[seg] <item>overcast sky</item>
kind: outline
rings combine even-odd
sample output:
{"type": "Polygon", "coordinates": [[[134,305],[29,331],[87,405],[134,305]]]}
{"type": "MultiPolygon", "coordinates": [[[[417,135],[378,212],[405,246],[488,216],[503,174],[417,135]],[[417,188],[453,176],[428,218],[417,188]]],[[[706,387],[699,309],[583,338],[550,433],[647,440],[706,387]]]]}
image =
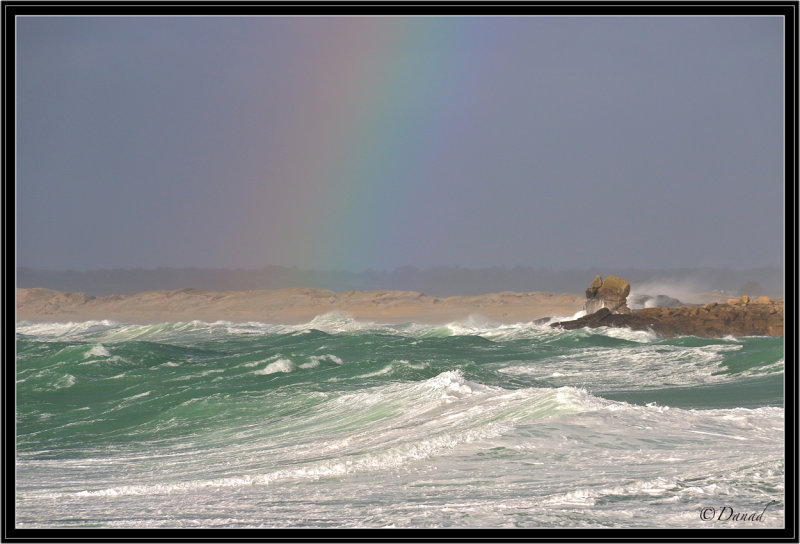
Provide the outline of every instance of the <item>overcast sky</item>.
{"type": "Polygon", "coordinates": [[[349,271],[415,266],[592,268],[613,266],[649,268],[783,266],[783,20],[776,17],[427,17],[63,18],[23,17],[17,22],[17,265],[55,270],[170,266],[254,268],[270,265],[349,271]]]}

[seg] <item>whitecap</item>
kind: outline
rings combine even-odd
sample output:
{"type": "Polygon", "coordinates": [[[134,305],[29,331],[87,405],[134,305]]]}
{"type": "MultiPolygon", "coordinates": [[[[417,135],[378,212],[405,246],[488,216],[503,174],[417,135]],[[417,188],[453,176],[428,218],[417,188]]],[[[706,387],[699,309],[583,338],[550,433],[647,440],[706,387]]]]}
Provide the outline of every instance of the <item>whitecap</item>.
{"type": "Polygon", "coordinates": [[[101,344],[96,344],[89,350],[87,352],[83,357],[88,358],[93,356],[100,357],[107,357],[111,355],[106,348],[101,344]]]}
{"type": "Polygon", "coordinates": [[[279,372],[287,373],[292,371],[294,369],[294,365],[290,359],[286,359],[282,358],[269,364],[263,369],[255,371],[255,374],[262,375],[267,375],[279,372]]]}
{"type": "Polygon", "coordinates": [[[360,375],[355,378],[364,378],[375,377],[392,373],[393,367],[391,363],[379,370],[373,372],[360,375]]]}
{"type": "Polygon", "coordinates": [[[76,377],[70,374],[65,374],[60,378],[53,383],[53,389],[55,390],[67,388],[71,387],[77,382],[76,377]]]}
{"type": "Polygon", "coordinates": [[[39,323],[21,322],[16,324],[16,333],[38,337],[44,339],[50,338],[79,337],[87,334],[99,332],[107,330],[117,325],[116,322],[108,320],[92,320],[83,322],[61,322],[39,323]]]}

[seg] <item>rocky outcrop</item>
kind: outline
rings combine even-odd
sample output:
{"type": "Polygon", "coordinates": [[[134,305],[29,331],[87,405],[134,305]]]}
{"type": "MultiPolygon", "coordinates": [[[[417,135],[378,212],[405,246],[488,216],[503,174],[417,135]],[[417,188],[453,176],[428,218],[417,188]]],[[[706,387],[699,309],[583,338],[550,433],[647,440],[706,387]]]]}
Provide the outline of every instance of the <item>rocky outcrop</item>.
{"type": "Polygon", "coordinates": [[[587,300],[584,305],[584,310],[588,313],[593,313],[602,308],[606,308],[613,314],[623,314],[631,312],[626,303],[630,290],[630,284],[626,281],[616,276],[607,276],[604,281],[599,274],[590,284],[589,288],[585,292],[587,300]]]}
{"type": "Polygon", "coordinates": [[[550,326],[571,330],[585,327],[594,328],[603,326],[614,327],[625,327],[635,330],[651,331],[663,337],[669,337],[689,335],[701,337],[744,336],[784,336],[784,303],[782,299],[773,300],[762,296],[754,302],[745,296],[738,299],[731,299],[725,303],[714,303],[702,305],[687,305],[676,308],[657,307],[635,310],[627,314],[614,314],[607,307],[575,320],[555,323],[550,326]]]}

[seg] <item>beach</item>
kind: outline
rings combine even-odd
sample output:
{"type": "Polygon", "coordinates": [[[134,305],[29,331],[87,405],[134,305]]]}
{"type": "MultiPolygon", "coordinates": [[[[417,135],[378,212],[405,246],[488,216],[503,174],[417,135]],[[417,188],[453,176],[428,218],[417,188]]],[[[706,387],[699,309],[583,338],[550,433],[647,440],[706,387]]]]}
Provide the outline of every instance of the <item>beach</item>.
{"type": "Polygon", "coordinates": [[[552,316],[569,317],[582,309],[584,298],[580,293],[504,292],[473,296],[434,297],[411,291],[335,291],[305,288],[245,291],[211,291],[192,289],[145,291],[137,294],[96,297],[82,293],[67,293],[46,289],[17,289],[17,321],[46,322],[108,320],[130,323],[153,323],[200,320],[210,322],[219,321],[294,324],[305,323],[320,315],[334,313],[360,321],[387,323],[413,322],[431,324],[473,319],[502,323],[528,322],[552,316]]]}

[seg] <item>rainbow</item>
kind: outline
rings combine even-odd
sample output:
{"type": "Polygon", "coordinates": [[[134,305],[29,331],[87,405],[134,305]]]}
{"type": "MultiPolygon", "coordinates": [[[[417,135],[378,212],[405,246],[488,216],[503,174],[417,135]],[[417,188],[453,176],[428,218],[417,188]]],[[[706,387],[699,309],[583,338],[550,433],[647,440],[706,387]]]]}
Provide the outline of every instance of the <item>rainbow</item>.
{"type": "Polygon", "coordinates": [[[444,120],[467,84],[464,70],[469,61],[471,20],[457,17],[354,17],[296,18],[272,20],[308,34],[302,50],[304,62],[293,107],[278,126],[269,127],[281,148],[278,160],[263,165],[255,172],[250,207],[238,217],[238,231],[247,234],[249,244],[258,236],[265,264],[288,264],[332,270],[361,270],[374,262],[396,262],[398,266],[412,262],[411,249],[399,243],[398,228],[413,228],[414,216],[437,213],[425,205],[425,193],[440,149],[454,138],[444,120]],[[268,208],[279,212],[264,214],[264,202],[273,203],[268,208]]]}

